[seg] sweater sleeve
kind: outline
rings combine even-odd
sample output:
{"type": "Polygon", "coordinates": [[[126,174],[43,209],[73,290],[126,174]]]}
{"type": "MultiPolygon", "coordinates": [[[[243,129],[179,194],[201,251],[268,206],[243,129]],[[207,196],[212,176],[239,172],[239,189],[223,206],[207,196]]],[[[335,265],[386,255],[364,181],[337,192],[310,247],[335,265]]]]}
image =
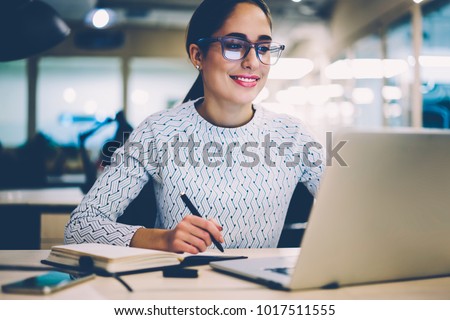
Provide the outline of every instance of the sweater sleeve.
{"type": "Polygon", "coordinates": [[[106,168],[79,205],[72,213],[69,221],[65,229],[65,244],[89,242],[102,243],[124,246],[128,246],[136,230],[142,227],[116,223],[117,218],[121,216],[130,203],[137,197],[139,193],[152,176],[156,175],[157,164],[151,159],[155,159],[156,149],[152,132],[149,128],[147,120],[140,125],[130,136],[124,146],[116,150],[113,156],[111,165],[106,168]]]}

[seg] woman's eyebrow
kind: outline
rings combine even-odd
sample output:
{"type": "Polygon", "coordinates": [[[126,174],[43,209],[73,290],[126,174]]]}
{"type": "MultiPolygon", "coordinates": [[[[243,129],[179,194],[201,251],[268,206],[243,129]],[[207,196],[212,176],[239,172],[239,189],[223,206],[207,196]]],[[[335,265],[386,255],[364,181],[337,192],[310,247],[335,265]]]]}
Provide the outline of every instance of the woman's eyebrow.
{"type": "MultiPolygon", "coordinates": [[[[242,33],[237,33],[233,32],[235,33],[230,33],[225,36],[230,36],[240,38],[244,40],[248,40],[248,36],[242,33]]],[[[271,36],[267,35],[260,35],[258,38],[258,40],[272,40],[271,36]]]]}

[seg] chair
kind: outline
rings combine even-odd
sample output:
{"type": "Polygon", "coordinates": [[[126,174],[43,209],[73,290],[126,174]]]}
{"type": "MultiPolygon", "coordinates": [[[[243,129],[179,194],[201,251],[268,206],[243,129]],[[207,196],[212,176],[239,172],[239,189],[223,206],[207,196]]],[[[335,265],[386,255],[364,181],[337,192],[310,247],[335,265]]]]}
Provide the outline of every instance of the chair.
{"type": "Polygon", "coordinates": [[[285,222],[278,246],[278,248],[287,247],[298,247],[301,243],[304,232],[314,200],[314,198],[307,188],[302,183],[298,183],[295,190],[290,203],[285,222]]]}
{"type": "Polygon", "coordinates": [[[129,205],[125,210],[122,216],[117,219],[117,223],[118,222],[131,225],[141,225],[147,228],[153,228],[155,224],[157,211],[156,206],[156,201],[154,189],[154,184],[151,178],[144,187],[139,194],[129,205]]]}
{"type": "MultiPolygon", "coordinates": [[[[289,206],[285,222],[278,247],[297,247],[300,245],[309,215],[313,204],[314,198],[303,184],[299,183],[295,190],[289,206]]],[[[150,228],[154,227],[156,216],[156,200],[154,190],[154,185],[151,179],[142,190],[136,199],[130,203],[122,216],[118,218],[117,222],[133,225],[141,225],[150,228]]]]}

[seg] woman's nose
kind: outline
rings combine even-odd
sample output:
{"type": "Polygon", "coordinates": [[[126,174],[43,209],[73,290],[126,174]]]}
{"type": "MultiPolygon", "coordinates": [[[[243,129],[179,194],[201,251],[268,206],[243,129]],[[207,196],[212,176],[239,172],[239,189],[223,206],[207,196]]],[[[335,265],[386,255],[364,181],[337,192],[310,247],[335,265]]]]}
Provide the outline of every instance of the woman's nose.
{"type": "Polygon", "coordinates": [[[255,47],[251,47],[249,51],[245,58],[243,59],[242,64],[243,67],[253,69],[258,67],[260,62],[256,52],[256,48],[255,47]]]}

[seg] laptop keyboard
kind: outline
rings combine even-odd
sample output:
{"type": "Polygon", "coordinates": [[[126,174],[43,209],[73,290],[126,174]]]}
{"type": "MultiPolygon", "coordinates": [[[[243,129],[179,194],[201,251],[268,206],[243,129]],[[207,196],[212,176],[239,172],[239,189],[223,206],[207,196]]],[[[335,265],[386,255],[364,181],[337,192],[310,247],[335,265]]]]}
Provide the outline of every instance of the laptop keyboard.
{"type": "Polygon", "coordinates": [[[290,276],[292,273],[294,268],[292,267],[283,267],[279,268],[268,268],[264,270],[270,271],[281,274],[290,276]]]}

